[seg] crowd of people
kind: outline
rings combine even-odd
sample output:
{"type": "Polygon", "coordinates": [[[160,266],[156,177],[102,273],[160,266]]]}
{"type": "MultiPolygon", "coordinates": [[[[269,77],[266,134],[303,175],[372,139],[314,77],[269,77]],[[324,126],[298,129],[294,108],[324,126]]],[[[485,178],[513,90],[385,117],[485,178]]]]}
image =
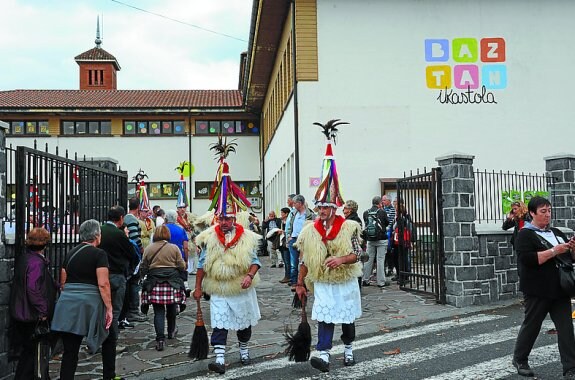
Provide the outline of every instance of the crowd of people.
{"type": "Polygon", "coordinates": [[[49,263],[43,252],[51,239],[50,231],[42,227],[35,227],[27,234],[25,251],[16,259],[14,282],[10,305],[14,327],[11,342],[13,359],[18,359],[16,379],[48,379],[49,350],[59,346],[62,351],[60,380],[74,379],[78,361],[78,354],[84,340],[89,353],[102,352],[103,379],[123,379],[116,373],[116,354],[127,349],[117,344],[120,330],[134,328],[134,323],[147,322],[149,306],[153,307],[156,336],[155,350],[164,350],[166,337],[165,324],[167,319],[167,339],[173,339],[177,335],[176,315],[186,308],[185,302],[191,291],[188,286],[188,273],[195,274],[196,253],[194,245],[192,258],[188,261],[188,241],[193,239],[194,215],[186,211],[187,205],[178,205],[178,211],[169,210],[165,213],[157,205],[154,210],[142,209],[139,198],[131,198],[128,205],[128,212],[121,206],[110,207],[104,224],[92,219],[84,221],[78,229],[80,243],[68,252],[62,264],[58,284],[48,269],[49,263]],[[39,361],[36,349],[39,344],[47,346],[46,354],[39,361]]]}
{"type": "MultiPolygon", "coordinates": [[[[236,331],[241,366],[251,364],[249,345],[253,329],[261,318],[256,287],[260,280],[261,256],[268,255],[270,268],[278,271],[278,282],[287,285],[304,306],[313,293],[311,318],[318,323],[316,354],[309,360],[312,367],[322,372],[330,372],[335,324],[342,324],[343,366],[356,365],[353,346],[356,336],[355,321],[362,316],[361,287],[376,285],[384,289],[393,281],[403,284],[409,280],[411,269],[410,251],[417,234],[405,203],[388,195],[373,197],[369,208],[359,215],[357,201],[342,199],[333,151],[336,127],[346,123],[330,119],[322,128],[327,139],[322,180],[313,199],[313,211],[302,194],[290,194],[279,217],[271,210],[262,223],[255,214],[246,212],[250,202],[233,182],[225,158],[238,145],[219,138],[212,148],[217,152],[219,164],[211,205],[207,213],[199,217],[187,211],[187,205],[179,202],[177,210],[147,209],[141,197],[130,199],[127,214],[122,206],[111,206],[104,224],[90,218],[79,226],[80,243],[69,251],[61,267],[59,284],[51,277],[44,251],[51,238],[49,230],[38,226],[27,233],[25,251],[17,254],[10,304],[13,327],[13,357],[18,358],[16,379],[46,379],[48,375],[47,355],[39,359],[39,353],[50,351],[37,348],[53,346],[56,336],[63,344],[60,380],[73,379],[78,365],[78,354],[84,339],[90,352],[101,352],[104,380],[121,380],[116,370],[116,354],[124,348],[117,345],[120,331],[147,320],[151,304],[154,314],[155,350],[160,351],[178,334],[177,315],[186,309],[186,299],[191,296],[197,301],[199,317],[201,313],[200,298],[209,301],[211,337],[214,359],[208,366],[209,371],[224,375],[228,331],[236,331]],[[336,213],[342,206],[343,216],[336,213]]],[[[520,376],[534,376],[528,358],[545,317],[550,314],[558,332],[558,343],[564,378],[575,379],[575,338],[571,316],[571,297],[560,285],[561,264],[573,267],[575,238],[569,239],[559,230],[551,227],[551,203],[536,195],[527,204],[514,202],[502,228],[514,228],[511,242],[517,258],[520,287],[524,297],[525,316],[516,341],[512,362],[520,376]]],[[[301,349],[309,351],[310,342],[301,349]]]]}

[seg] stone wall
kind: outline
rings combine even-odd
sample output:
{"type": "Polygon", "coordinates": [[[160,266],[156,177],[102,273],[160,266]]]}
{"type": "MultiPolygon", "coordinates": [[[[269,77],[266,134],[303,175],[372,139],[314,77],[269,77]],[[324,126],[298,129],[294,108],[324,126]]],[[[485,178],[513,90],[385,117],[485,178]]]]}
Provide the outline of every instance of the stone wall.
{"type": "MultiPolygon", "coordinates": [[[[483,305],[497,301],[516,297],[519,291],[516,257],[510,243],[511,231],[501,231],[501,224],[475,224],[474,195],[475,182],[473,172],[473,156],[464,154],[451,154],[436,159],[442,170],[444,247],[445,259],[446,303],[459,307],[474,305],[483,305]]],[[[545,158],[547,174],[554,178],[553,190],[550,196],[553,209],[553,225],[562,229],[568,236],[572,236],[575,225],[575,155],[558,155],[545,158]]]]}

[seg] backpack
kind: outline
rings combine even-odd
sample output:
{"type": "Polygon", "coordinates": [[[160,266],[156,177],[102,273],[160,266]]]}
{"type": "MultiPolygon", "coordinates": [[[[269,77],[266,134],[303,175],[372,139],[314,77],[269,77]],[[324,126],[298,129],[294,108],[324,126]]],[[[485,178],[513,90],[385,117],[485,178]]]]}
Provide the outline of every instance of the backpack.
{"type": "Polygon", "coordinates": [[[370,240],[377,240],[382,236],[383,230],[377,215],[378,209],[373,211],[368,211],[368,214],[366,228],[366,237],[370,240]]]}

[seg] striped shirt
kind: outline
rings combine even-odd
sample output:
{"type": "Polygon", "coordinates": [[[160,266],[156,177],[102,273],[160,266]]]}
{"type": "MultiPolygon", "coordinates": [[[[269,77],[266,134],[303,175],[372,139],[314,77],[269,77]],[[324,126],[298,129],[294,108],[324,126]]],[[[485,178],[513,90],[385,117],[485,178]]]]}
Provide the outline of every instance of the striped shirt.
{"type": "Polygon", "coordinates": [[[393,227],[394,222],[396,214],[396,211],[394,207],[392,206],[384,206],[383,209],[386,213],[390,222],[387,227],[388,230],[391,230],[393,227]]]}

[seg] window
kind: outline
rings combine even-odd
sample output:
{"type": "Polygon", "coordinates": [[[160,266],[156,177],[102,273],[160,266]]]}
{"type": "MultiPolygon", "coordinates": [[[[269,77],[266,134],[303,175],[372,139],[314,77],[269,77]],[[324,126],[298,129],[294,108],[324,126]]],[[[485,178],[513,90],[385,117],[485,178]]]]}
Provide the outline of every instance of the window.
{"type": "Polygon", "coordinates": [[[220,133],[227,135],[259,135],[259,128],[255,122],[251,121],[225,120],[219,121],[197,120],[195,124],[195,135],[216,135],[220,133]]]}
{"type": "MultiPolygon", "coordinates": [[[[260,181],[234,181],[242,191],[246,197],[261,197],[260,181]]],[[[213,189],[214,181],[195,181],[195,187],[194,198],[199,199],[208,199],[213,189]]]]}
{"type": "Polygon", "coordinates": [[[10,121],[10,127],[7,132],[9,135],[24,136],[29,135],[27,136],[49,135],[49,126],[48,121],[10,121]]]}
{"type": "Polygon", "coordinates": [[[107,120],[101,121],[94,120],[90,121],[80,120],[75,121],[67,120],[61,122],[61,133],[64,135],[111,135],[111,121],[107,120]]]}
{"type": "Polygon", "coordinates": [[[124,135],[151,135],[155,136],[162,135],[175,135],[179,134],[186,135],[185,120],[153,120],[149,121],[145,120],[124,120],[124,135]]]}
{"type": "MultiPolygon", "coordinates": [[[[155,199],[177,199],[180,186],[180,182],[175,182],[168,181],[164,182],[152,182],[146,183],[146,189],[150,200],[155,199]]],[[[128,198],[137,196],[136,191],[136,183],[128,183],[128,198]]],[[[186,188],[186,183],[184,181],[184,192],[186,188]]]]}

